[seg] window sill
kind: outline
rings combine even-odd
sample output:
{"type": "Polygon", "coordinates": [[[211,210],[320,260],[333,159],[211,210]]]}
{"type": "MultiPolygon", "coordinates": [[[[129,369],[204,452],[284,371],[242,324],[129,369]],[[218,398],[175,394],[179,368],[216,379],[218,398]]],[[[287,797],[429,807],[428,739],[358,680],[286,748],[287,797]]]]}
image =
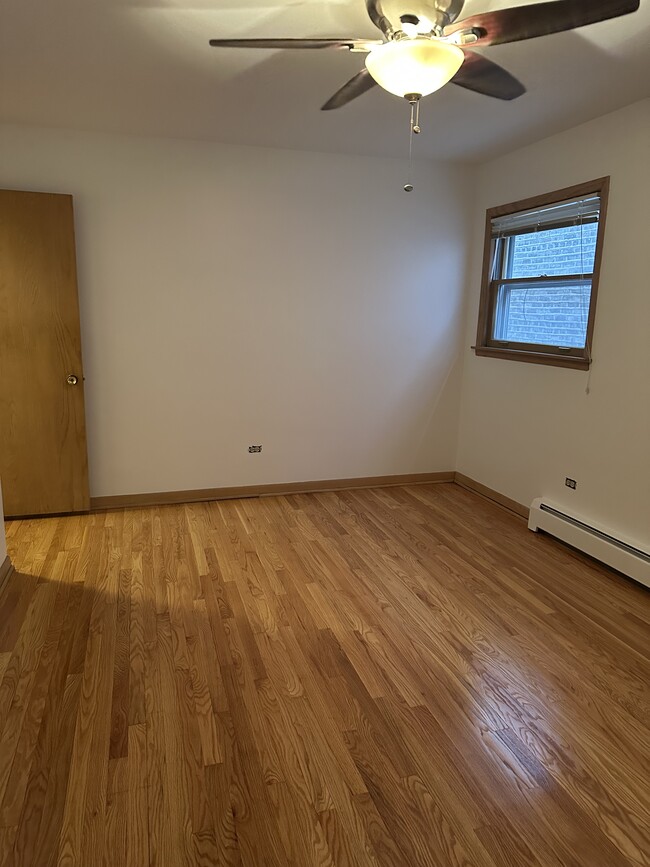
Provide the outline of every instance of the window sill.
{"type": "Polygon", "coordinates": [[[473,348],[476,356],[491,357],[529,363],[540,364],[582,370],[589,370],[590,364],[589,359],[548,353],[534,352],[493,347],[477,346],[473,348]]]}

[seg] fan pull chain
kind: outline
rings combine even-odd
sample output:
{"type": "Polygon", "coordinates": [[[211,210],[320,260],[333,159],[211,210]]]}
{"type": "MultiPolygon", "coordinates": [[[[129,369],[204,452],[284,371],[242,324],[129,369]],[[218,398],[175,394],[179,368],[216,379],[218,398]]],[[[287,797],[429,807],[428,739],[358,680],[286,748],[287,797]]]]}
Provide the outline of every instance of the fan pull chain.
{"type": "Polygon", "coordinates": [[[413,137],[422,131],[419,124],[420,104],[420,100],[419,96],[408,97],[411,110],[410,115],[409,153],[408,183],[403,187],[406,192],[412,192],[414,188],[412,181],[413,165],[413,137]]]}

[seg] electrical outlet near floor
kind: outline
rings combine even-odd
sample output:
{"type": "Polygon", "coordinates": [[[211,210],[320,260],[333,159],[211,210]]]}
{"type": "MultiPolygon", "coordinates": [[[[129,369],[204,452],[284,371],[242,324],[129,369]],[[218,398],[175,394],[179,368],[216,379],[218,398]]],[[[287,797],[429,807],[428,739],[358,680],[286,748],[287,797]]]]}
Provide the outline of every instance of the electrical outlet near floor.
{"type": "Polygon", "coordinates": [[[262,445],[250,445],[248,448],[248,452],[251,454],[261,453],[262,451],[262,445]]]}
{"type": "Polygon", "coordinates": [[[577,488],[577,484],[576,480],[571,479],[567,477],[565,479],[565,485],[570,488],[574,490],[577,488]]]}

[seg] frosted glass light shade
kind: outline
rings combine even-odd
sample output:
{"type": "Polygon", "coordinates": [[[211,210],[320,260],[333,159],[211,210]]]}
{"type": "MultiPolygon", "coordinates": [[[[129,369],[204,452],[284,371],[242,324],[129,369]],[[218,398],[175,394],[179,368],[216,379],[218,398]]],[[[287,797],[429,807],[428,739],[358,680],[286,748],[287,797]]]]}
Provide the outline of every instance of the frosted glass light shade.
{"type": "Polygon", "coordinates": [[[428,38],[415,38],[389,42],[374,49],[366,56],[366,66],[370,74],[381,87],[397,96],[404,97],[411,94],[425,96],[434,92],[451,80],[460,68],[464,60],[464,53],[458,46],[428,38]]]}

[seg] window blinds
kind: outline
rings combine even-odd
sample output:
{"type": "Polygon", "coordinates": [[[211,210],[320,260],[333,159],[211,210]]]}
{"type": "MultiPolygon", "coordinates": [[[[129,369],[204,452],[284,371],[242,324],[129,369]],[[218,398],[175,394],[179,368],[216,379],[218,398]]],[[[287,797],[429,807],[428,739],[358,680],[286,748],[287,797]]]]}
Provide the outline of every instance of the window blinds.
{"type": "Polygon", "coordinates": [[[600,195],[590,195],[586,197],[559,202],[533,209],[492,218],[492,237],[497,238],[511,235],[522,234],[570,226],[597,222],[600,215],[600,195]]]}

